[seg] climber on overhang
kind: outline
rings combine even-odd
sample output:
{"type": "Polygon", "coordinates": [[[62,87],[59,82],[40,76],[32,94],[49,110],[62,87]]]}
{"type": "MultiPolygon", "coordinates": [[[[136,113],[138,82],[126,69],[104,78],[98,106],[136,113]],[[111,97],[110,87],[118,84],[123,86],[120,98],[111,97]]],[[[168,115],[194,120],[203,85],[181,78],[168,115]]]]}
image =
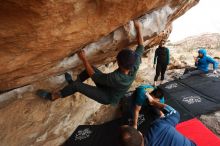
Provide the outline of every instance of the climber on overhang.
{"type": "Polygon", "coordinates": [[[216,60],[209,56],[207,56],[207,52],[205,48],[201,48],[198,52],[198,57],[193,58],[195,59],[195,66],[197,67],[191,67],[186,69],[183,76],[180,77],[180,79],[184,79],[189,77],[192,76],[202,74],[207,74],[209,71],[209,64],[213,64],[213,73],[216,74],[217,74],[218,62],[216,60]]]}
{"type": "Polygon", "coordinates": [[[165,44],[165,40],[162,40],[159,45],[159,46],[156,50],[155,52],[154,63],[153,67],[155,68],[156,65],[156,74],[154,78],[154,86],[157,86],[157,82],[159,75],[161,75],[161,79],[160,84],[162,84],[164,79],[165,73],[167,69],[168,64],[169,66],[170,58],[169,49],[164,46],[165,44]]]}
{"type": "Polygon", "coordinates": [[[79,74],[77,79],[73,82],[71,75],[66,73],[65,76],[66,79],[69,84],[60,91],[51,93],[45,90],[38,90],[37,95],[46,99],[53,101],[59,98],[64,98],[73,94],[79,92],[96,101],[102,104],[117,104],[124,95],[128,90],[135,79],[138,70],[141,63],[141,57],[144,51],[142,31],[142,26],[140,22],[136,21],[134,23],[137,33],[137,39],[138,45],[135,51],[127,48],[120,51],[117,56],[117,61],[119,68],[113,72],[109,73],[103,73],[96,68],[92,67],[88,61],[83,50],[77,53],[85,67],[85,70],[79,74]],[[93,86],[83,83],[88,78],[92,79],[97,86],[93,86]]]}

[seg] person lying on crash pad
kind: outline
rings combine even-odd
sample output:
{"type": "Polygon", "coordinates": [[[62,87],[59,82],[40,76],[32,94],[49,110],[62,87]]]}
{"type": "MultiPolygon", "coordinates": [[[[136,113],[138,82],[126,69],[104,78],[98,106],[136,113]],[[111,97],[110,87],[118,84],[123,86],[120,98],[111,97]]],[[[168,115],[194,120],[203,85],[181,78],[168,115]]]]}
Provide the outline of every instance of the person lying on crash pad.
{"type": "Polygon", "coordinates": [[[189,68],[185,70],[184,75],[180,77],[180,79],[184,79],[194,75],[205,74],[207,74],[209,70],[209,64],[213,64],[213,73],[216,74],[217,74],[218,64],[218,62],[214,59],[211,57],[207,55],[207,52],[205,48],[203,48],[198,51],[198,57],[195,57],[195,65],[196,67],[189,68]]]}
{"type": "Polygon", "coordinates": [[[137,129],[138,122],[138,118],[140,110],[141,110],[142,106],[147,106],[148,103],[146,102],[147,98],[146,94],[147,92],[150,93],[151,96],[156,100],[162,102],[160,103],[164,103],[164,96],[161,90],[158,89],[150,85],[142,85],[138,87],[137,87],[135,91],[134,90],[133,99],[134,97],[133,102],[133,127],[137,129]]]}
{"type": "Polygon", "coordinates": [[[117,61],[119,68],[113,72],[109,73],[103,73],[98,69],[91,66],[85,55],[85,51],[81,51],[77,54],[85,66],[85,70],[79,74],[77,79],[74,82],[69,74],[65,74],[66,79],[69,84],[61,90],[59,92],[55,92],[51,93],[45,90],[38,90],[37,95],[46,99],[51,100],[55,100],[59,98],[64,98],[73,94],[79,92],[96,101],[102,104],[117,104],[124,95],[128,90],[135,79],[138,70],[141,63],[141,58],[143,54],[144,50],[143,41],[142,30],[141,32],[142,27],[141,23],[135,20],[134,24],[137,31],[137,39],[138,45],[135,51],[128,49],[124,49],[119,52],[117,56],[117,61]],[[96,85],[97,86],[93,86],[83,83],[87,78],[91,78],[96,85]]]}
{"type": "Polygon", "coordinates": [[[160,102],[155,100],[149,93],[146,93],[147,99],[152,106],[157,109],[161,110],[162,112],[159,112],[157,116],[154,116],[151,121],[148,127],[143,134],[143,135],[133,127],[126,125],[121,126],[119,131],[120,133],[119,139],[120,143],[121,146],[197,146],[194,142],[187,138],[176,130],[175,127],[178,123],[180,119],[180,115],[179,115],[178,111],[177,111],[168,105],[161,103],[160,102]],[[163,112],[164,114],[160,114],[163,112]]]}

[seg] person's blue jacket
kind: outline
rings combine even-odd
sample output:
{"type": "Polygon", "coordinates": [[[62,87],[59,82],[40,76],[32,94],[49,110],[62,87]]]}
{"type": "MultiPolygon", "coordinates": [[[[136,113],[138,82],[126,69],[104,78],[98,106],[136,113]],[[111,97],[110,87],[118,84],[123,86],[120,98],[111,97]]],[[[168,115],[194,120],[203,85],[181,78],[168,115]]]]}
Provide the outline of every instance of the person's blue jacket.
{"type": "Polygon", "coordinates": [[[203,71],[207,73],[208,72],[208,68],[210,63],[213,64],[213,68],[214,70],[218,68],[218,62],[213,59],[212,57],[208,56],[207,57],[207,52],[205,49],[201,49],[197,52],[203,54],[203,56],[201,59],[200,57],[197,63],[195,63],[195,67],[196,65],[198,69],[203,71]]]}

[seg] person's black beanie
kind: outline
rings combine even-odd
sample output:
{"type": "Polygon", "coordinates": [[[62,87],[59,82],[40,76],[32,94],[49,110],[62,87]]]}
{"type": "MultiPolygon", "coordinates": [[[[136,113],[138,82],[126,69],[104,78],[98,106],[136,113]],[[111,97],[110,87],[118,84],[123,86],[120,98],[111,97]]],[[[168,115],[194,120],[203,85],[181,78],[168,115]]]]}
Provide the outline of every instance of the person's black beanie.
{"type": "Polygon", "coordinates": [[[117,56],[117,59],[119,66],[123,67],[125,69],[131,69],[134,65],[137,58],[137,54],[133,51],[132,50],[127,48],[128,49],[124,49],[119,52],[117,56]]]}

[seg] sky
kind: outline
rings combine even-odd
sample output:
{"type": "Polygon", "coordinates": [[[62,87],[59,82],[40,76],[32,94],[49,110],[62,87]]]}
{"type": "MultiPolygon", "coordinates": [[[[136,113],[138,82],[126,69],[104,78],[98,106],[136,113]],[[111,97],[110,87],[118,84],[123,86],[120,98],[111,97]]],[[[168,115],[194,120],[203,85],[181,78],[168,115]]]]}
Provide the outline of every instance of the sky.
{"type": "Polygon", "coordinates": [[[170,41],[173,42],[179,41],[189,36],[197,35],[207,33],[220,33],[220,0],[200,0],[200,2],[183,15],[173,22],[173,30],[169,38],[170,41]]]}

